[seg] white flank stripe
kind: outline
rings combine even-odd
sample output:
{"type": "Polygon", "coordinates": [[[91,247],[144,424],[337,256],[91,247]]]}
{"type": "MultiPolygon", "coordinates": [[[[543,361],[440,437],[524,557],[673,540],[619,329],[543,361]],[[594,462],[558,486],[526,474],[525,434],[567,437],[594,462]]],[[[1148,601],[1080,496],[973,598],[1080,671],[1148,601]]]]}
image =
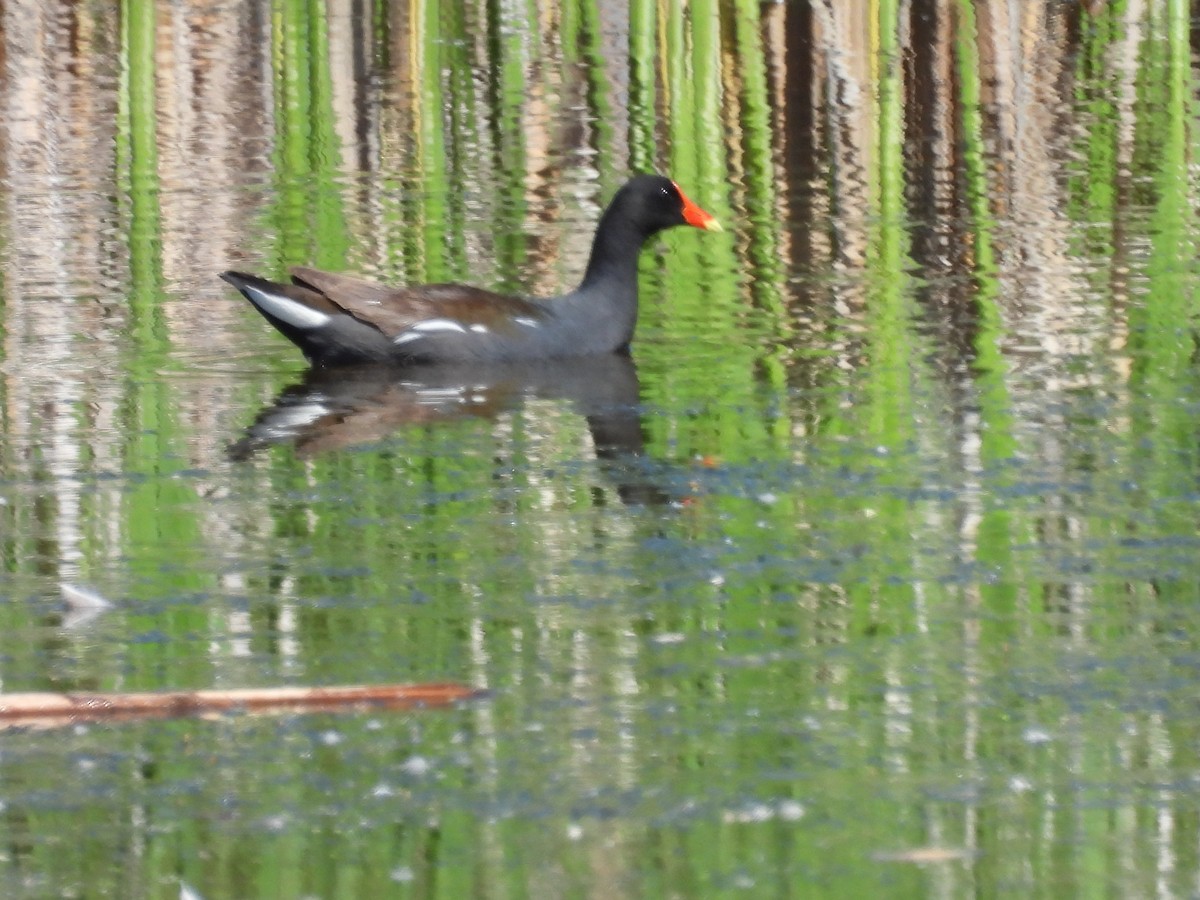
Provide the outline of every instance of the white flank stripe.
{"type": "Polygon", "coordinates": [[[406,330],[395,337],[391,342],[395,345],[403,344],[420,339],[425,335],[410,330],[406,330]]]}
{"type": "Polygon", "coordinates": [[[540,327],[540,323],[536,320],[528,317],[514,317],[514,321],[519,324],[527,327],[534,328],[540,327]]]}
{"type": "Polygon", "coordinates": [[[412,326],[410,330],[423,333],[445,331],[466,333],[467,329],[460,323],[454,320],[446,318],[434,318],[417,323],[412,326]]]}
{"type": "Polygon", "coordinates": [[[296,328],[311,329],[323,326],[331,319],[330,315],[314,309],[284,296],[267,292],[254,287],[246,286],[245,290],[257,306],[276,318],[296,328]]]}
{"type": "Polygon", "coordinates": [[[485,325],[481,324],[472,324],[469,329],[473,332],[482,334],[487,333],[489,329],[485,325]]]}

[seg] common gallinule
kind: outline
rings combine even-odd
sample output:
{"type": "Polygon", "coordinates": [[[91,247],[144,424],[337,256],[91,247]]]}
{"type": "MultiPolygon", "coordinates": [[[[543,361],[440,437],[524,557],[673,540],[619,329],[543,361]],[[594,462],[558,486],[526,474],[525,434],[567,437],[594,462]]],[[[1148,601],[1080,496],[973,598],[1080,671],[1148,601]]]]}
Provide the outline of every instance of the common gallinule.
{"type": "Polygon", "coordinates": [[[634,334],[637,312],[637,258],[646,240],[663,229],[683,224],[714,231],[722,230],[716,219],[689,200],[672,180],[658,175],[638,175],[619,190],[599,220],[583,282],[574,291],[555,298],[525,299],[453,283],[396,288],[353,277],[300,267],[291,269],[291,285],[229,270],[220,276],[239,290],[271,324],[303,351],[311,364],[319,367],[365,363],[491,362],[545,359],[610,353],[626,350],[634,334]]]}

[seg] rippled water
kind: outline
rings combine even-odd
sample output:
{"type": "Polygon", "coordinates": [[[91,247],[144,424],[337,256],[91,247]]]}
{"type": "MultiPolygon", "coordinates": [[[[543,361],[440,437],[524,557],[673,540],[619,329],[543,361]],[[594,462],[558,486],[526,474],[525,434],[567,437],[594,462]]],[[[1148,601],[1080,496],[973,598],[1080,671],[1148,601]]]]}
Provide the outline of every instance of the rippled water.
{"type": "Polygon", "coordinates": [[[486,693],[453,709],[211,717],[6,728],[0,738],[0,893],[7,897],[274,896],[1175,896],[1195,893],[1200,792],[1195,713],[1199,578],[1194,141],[1196,74],[1187,5],[1173,0],[1122,4],[878,2],[867,12],[803,3],[463,4],[324,2],[128,3],[115,8],[9,2],[4,8],[0,366],[0,684],[4,691],[129,691],[454,681],[486,693]],[[570,288],[581,274],[598,211],[631,170],[669,171],[728,233],[671,232],[643,255],[641,317],[633,357],[478,371],[316,373],[215,275],[230,266],[277,276],[299,263],[403,282],[459,280],[545,295],[570,288]],[[107,611],[71,608],[78,589],[112,601],[107,611]]]}

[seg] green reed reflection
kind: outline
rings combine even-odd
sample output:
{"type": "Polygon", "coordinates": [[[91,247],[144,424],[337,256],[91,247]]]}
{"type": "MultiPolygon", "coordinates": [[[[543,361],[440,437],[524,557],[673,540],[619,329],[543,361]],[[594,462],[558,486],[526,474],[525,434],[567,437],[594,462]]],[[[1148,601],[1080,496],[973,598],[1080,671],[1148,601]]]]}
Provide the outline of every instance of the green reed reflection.
{"type": "Polygon", "coordinates": [[[995,217],[990,207],[978,48],[979,34],[975,15],[969,4],[963,4],[956,44],[960,62],[958,71],[962,92],[962,121],[965,182],[971,215],[974,286],[972,297],[979,322],[973,344],[975,378],[981,422],[979,458],[991,470],[987,493],[981,499],[981,513],[976,531],[964,537],[973,544],[979,565],[988,571],[1005,573],[1003,580],[979,586],[981,608],[997,618],[992,630],[1001,641],[1010,628],[1003,621],[1038,593],[1035,583],[1025,579],[1012,551],[1013,544],[1024,544],[1032,538],[1033,524],[1013,506],[1008,465],[1019,456],[1020,448],[1013,430],[1008,365],[1000,346],[1005,337],[999,269],[995,256],[995,217]]]}
{"type": "Polygon", "coordinates": [[[279,241],[276,257],[285,265],[303,263],[334,269],[344,268],[349,244],[340,189],[334,178],[341,167],[341,152],[333,120],[327,15],[325,4],[319,0],[273,0],[273,21],[272,64],[274,80],[276,139],[273,159],[278,199],[271,216],[279,241]]]}
{"type": "Polygon", "coordinates": [[[128,0],[121,5],[122,43],[127,64],[122,73],[119,114],[122,126],[118,132],[117,163],[121,167],[128,200],[131,282],[132,286],[130,307],[134,342],[139,356],[162,359],[167,349],[167,336],[159,300],[163,286],[161,256],[161,228],[158,197],[154,43],[156,21],[155,8],[150,4],[128,0]]]}
{"type": "MultiPolygon", "coordinates": [[[[1187,4],[1168,3],[1164,24],[1165,40],[1148,46],[1139,88],[1145,107],[1140,117],[1137,141],[1153,174],[1153,199],[1148,221],[1149,252],[1144,271],[1147,285],[1145,301],[1129,311],[1129,351],[1132,358],[1131,388],[1137,399],[1129,414],[1130,464],[1145,466],[1145,475],[1131,499],[1138,522],[1130,530],[1148,537],[1186,533],[1194,529],[1195,511],[1191,496],[1179,494],[1179,486],[1193,481],[1200,459],[1195,442],[1194,401],[1200,386],[1195,369],[1196,343],[1193,327],[1200,297],[1193,277],[1196,243],[1194,216],[1188,198],[1194,191],[1195,179],[1189,172],[1193,140],[1187,132],[1192,83],[1187,4]],[[1151,145],[1158,148],[1152,158],[1147,151],[1151,145]]],[[[1184,586],[1181,593],[1191,595],[1190,587],[1184,586]]],[[[1169,597],[1180,589],[1166,588],[1169,597]]]]}
{"type": "MultiPolygon", "coordinates": [[[[150,595],[135,579],[157,573],[167,559],[176,560],[175,591],[206,589],[212,584],[188,549],[196,547],[199,531],[190,488],[171,477],[182,440],[173,385],[161,377],[172,348],[165,318],[162,261],[163,242],[158,171],[155,44],[156,12],[151,4],[129,2],[122,4],[121,35],[125,68],[122,72],[116,161],[128,204],[130,355],[127,395],[123,398],[125,427],[124,468],[144,479],[127,493],[121,511],[122,544],[130,559],[131,586],[128,600],[137,603],[150,595]]],[[[129,649],[127,685],[143,688],[158,687],[163,667],[168,666],[189,683],[206,683],[209,675],[200,649],[194,643],[149,641],[129,649]]],[[[185,634],[202,627],[205,617],[200,610],[180,610],[167,614],[130,615],[130,624],[138,630],[163,629],[166,633],[185,634]]],[[[105,547],[97,540],[87,569],[89,574],[104,576],[105,547]]],[[[113,686],[112,674],[106,671],[97,678],[83,679],[106,687],[113,686]]],[[[100,514],[92,527],[103,528],[107,510],[100,514]]]]}

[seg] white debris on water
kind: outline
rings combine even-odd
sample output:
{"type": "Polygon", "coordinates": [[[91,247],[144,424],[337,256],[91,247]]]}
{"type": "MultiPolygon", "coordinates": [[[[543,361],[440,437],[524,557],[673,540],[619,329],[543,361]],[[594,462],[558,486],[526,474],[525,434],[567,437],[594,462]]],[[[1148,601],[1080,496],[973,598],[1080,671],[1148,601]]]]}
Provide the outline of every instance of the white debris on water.
{"type": "Polygon", "coordinates": [[[74,584],[64,582],[59,585],[62,598],[64,602],[69,608],[79,610],[94,610],[111,608],[115,605],[93,589],[74,584]]]}
{"type": "Polygon", "coordinates": [[[1026,743],[1036,745],[1050,743],[1053,739],[1052,735],[1046,730],[1036,726],[1032,726],[1025,729],[1022,734],[1022,738],[1026,743]]]}
{"type": "Polygon", "coordinates": [[[660,645],[667,645],[683,643],[686,639],[686,635],[681,632],[666,632],[652,636],[650,639],[652,643],[660,645]]]}
{"type": "Polygon", "coordinates": [[[410,775],[417,776],[422,776],[428,773],[432,769],[432,765],[429,760],[421,756],[417,755],[411,757],[400,766],[401,770],[410,775]]]}
{"type": "Polygon", "coordinates": [[[722,821],[731,824],[749,824],[765,822],[773,820],[786,821],[797,821],[805,815],[805,808],[800,802],[790,799],[785,799],[774,802],[753,802],[737,808],[725,811],[722,815],[722,821]]]}

